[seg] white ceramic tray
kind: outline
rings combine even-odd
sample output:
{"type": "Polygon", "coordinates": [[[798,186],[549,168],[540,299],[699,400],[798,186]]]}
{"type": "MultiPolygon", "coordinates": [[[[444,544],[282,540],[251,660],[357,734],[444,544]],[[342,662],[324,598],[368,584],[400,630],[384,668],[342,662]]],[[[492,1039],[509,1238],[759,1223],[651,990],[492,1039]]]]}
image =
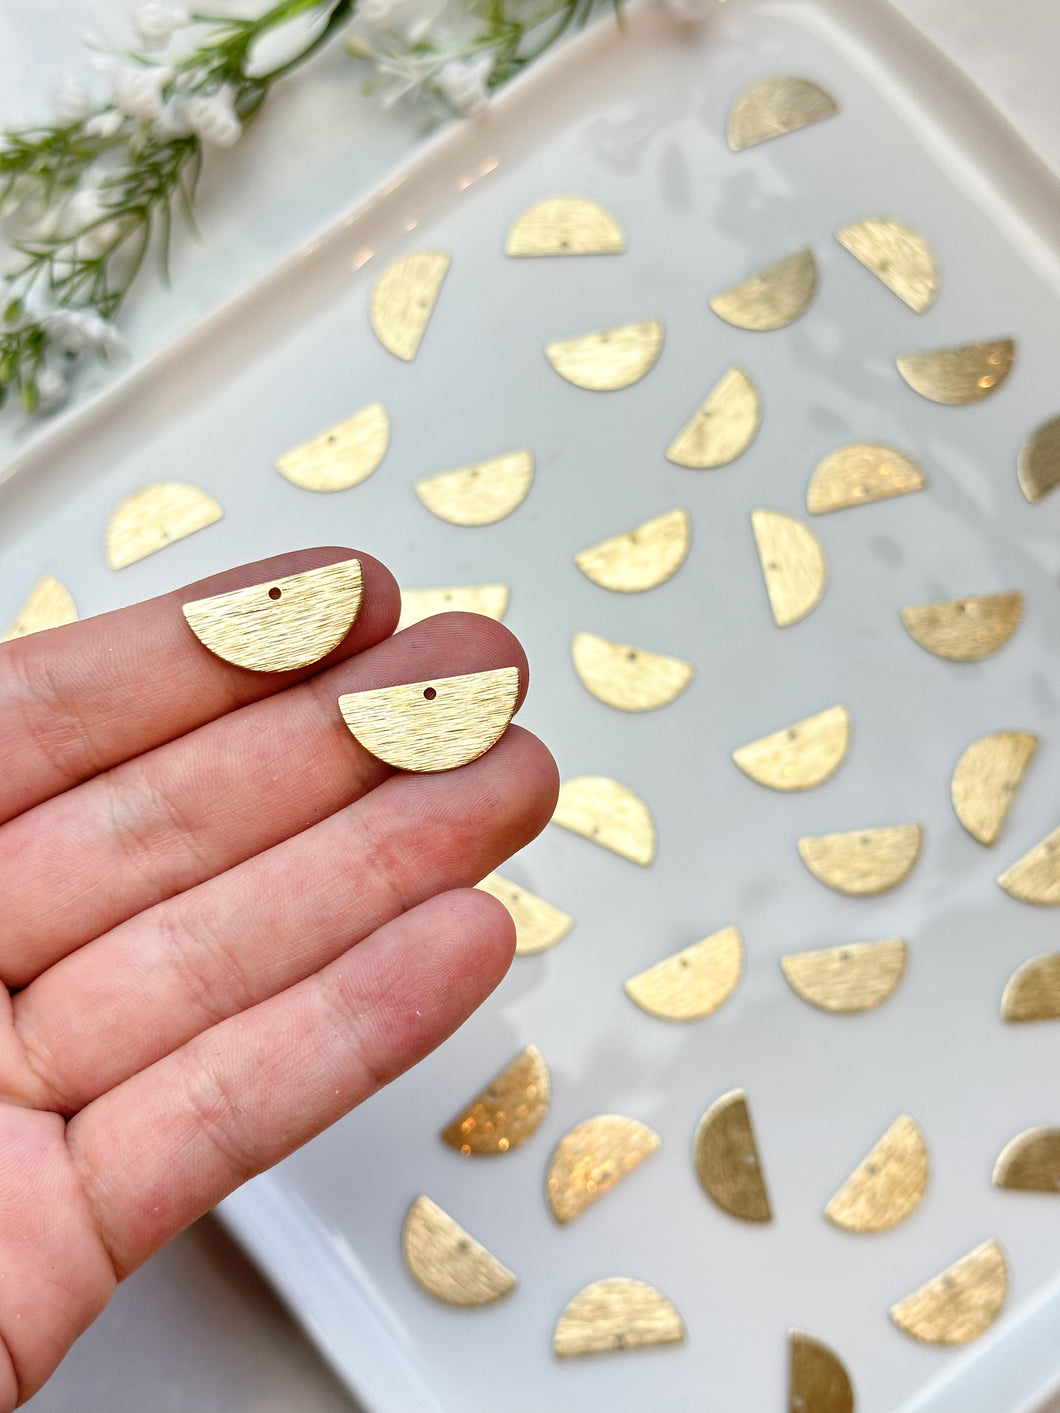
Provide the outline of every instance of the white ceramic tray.
{"type": "Polygon", "coordinates": [[[573,932],[552,952],[518,961],[492,1001],[429,1061],[221,1209],[371,1413],[783,1407],[786,1329],[803,1326],[834,1346],[853,1372],[861,1413],[1029,1413],[1060,1384],[1060,1228],[1055,1200],[991,1189],[992,1161],[1015,1132],[1057,1119],[1058,1028],[1001,1024],[999,994],[1017,964],[1056,945],[1056,916],[1004,896],[994,877],[1056,824],[1060,495],[1031,507],[1015,483],[1015,450],[1028,430],[1058,411],[1055,366],[1060,291],[1055,182],[948,66],[881,4],[731,0],[695,30],[637,10],[623,35],[603,24],[511,90],[486,118],[448,133],[367,205],[11,465],[0,493],[4,561],[0,621],[42,572],[59,572],[87,615],[296,543],[352,543],[380,555],[409,587],[505,580],[513,591],[507,622],[526,642],[535,677],[523,720],[552,745],[564,775],[614,774],[646,798],[658,822],[659,857],[646,871],[552,827],[504,871],[575,916],[573,932]],[[926,468],[928,491],[814,521],[829,560],[830,586],[819,609],[791,629],[772,626],[747,518],[755,505],[804,514],[805,483],[822,454],[855,438],[895,443],[926,468]],[[563,1304],[588,1281],[618,1273],[654,1282],[678,1305],[689,1330],[685,1345],[605,1358],[555,1362],[549,1336],[563,1304]],[[954,1351],[918,1345],[889,1323],[888,1306],[989,1235],[1001,1241],[1012,1267],[1007,1309],[980,1342],[954,1351]],[[398,1250],[402,1216],[419,1191],[441,1203],[520,1276],[516,1292],[485,1311],[441,1308],[411,1282],[398,1250]],[[554,1226],[543,1199],[544,1168],[554,1143],[574,1122],[597,1112],[630,1113],[661,1133],[662,1151],[567,1229],[554,1226]],[[851,1237],[823,1221],[822,1204],[900,1111],[921,1123],[934,1161],[927,1199],[904,1225],[881,1237],[851,1237]],[[439,1142],[437,1128],[528,1041],[540,1045],[553,1072],[554,1104],[534,1139],[502,1159],[469,1162],[439,1142]],[[626,976],[730,922],[743,930],[748,965],[736,995],[707,1021],[673,1026],[639,1012],[621,992],[626,976]],[[776,963],[784,952],[894,934],[910,939],[909,973],[889,1003],[860,1017],[826,1017],[792,995],[776,963]],[[690,1159],[692,1129],[708,1103],[734,1086],[748,1091],[776,1220],[756,1229],[720,1213],[699,1190],[690,1159]],[[910,879],[884,897],[855,901],[829,892],[806,873],[794,849],[798,835],[909,820],[925,825],[925,852],[910,879]],[[980,849],[955,822],[947,796],[951,766],[971,739],[1002,726],[1037,731],[1043,743],[995,851],[980,849]],[[110,509],[138,485],[168,476],[199,481],[227,507],[224,521],[118,574],[104,568],[100,538],[110,509]],[[732,766],[731,748],[841,700],[852,708],[855,744],[838,775],[816,791],[788,797],[761,790],[732,766]],[[658,713],[625,717],[588,696],[570,666],[570,637],[579,627],[693,660],[698,675],[684,696],[658,713]],[[349,493],[314,497],[270,469],[276,454],[378,397],[391,412],[393,443],[379,472],[349,493]],[[1026,619],[1011,643],[982,665],[945,664],[914,645],[897,620],[903,604],[1016,588],[1027,594],[1026,619]],[[573,552],[678,504],[694,521],[693,554],[669,584],[640,596],[609,595],[578,574],[573,552]],[[561,191],[595,196],[620,218],[630,247],[623,258],[510,262],[501,251],[506,226],[531,201],[561,191]],[[520,510],[491,528],[459,529],[432,518],[411,492],[414,478],[529,445],[538,478],[520,510]],[[764,427],[750,451],[724,470],[694,472],[667,463],[662,449],[732,361],[748,367],[764,397],[764,427]],[[418,247],[450,250],[453,264],[417,361],[399,364],[368,331],[366,292],[387,259],[418,247]],[[836,226],[875,213],[905,219],[928,235],[942,264],[942,293],[928,315],[914,316],[834,243],[836,226]],[[664,354],[643,383],[597,395],[561,382],[541,355],[546,340],[654,316],[666,321],[664,354]],[[970,408],[922,401],[894,373],[894,354],[1007,335],[1018,340],[1017,368],[999,393],[970,408]],[[807,315],[784,331],[756,335],[721,323],[707,297],[807,243],[819,259],[822,286],[807,315]],[[728,104],[754,81],[780,73],[814,78],[838,98],[837,118],[736,156],[723,141],[728,104]]]}

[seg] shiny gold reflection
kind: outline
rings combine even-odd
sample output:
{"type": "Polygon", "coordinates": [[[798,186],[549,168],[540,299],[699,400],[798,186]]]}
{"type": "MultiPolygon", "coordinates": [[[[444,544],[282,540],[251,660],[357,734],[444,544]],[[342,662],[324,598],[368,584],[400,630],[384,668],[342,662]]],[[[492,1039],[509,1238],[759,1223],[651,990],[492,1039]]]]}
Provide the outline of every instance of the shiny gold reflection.
{"type": "Polygon", "coordinates": [[[895,887],[907,876],[917,859],[922,843],[922,830],[917,824],[873,828],[798,839],[797,848],[806,866],[820,881],[838,892],[854,896],[874,895],[895,887]]]}
{"type": "Polygon", "coordinates": [[[531,1043],[500,1072],[445,1126],[440,1135],[444,1142],[466,1156],[488,1156],[505,1153],[524,1144],[538,1128],[548,1109],[551,1096],[549,1071],[540,1050],[531,1043]]]}
{"type": "Polygon", "coordinates": [[[996,841],[1023,776],[1038,744],[1038,738],[1029,732],[999,731],[980,738],[967,748],[956,765],[951,781],[951,798],[956,815],[963,826],[978,842],[990,846],[996,841]]]}
{"type": "Polygon", "coordinates": [[[737,766],[754,781],[769,788],[786,792],[813,788],[829,778],[845,758],[850,742],[850,713],[840,704],[735,750],[732,757],[737,766]]]}
{"type": "Polygon", "coordinates": [[[1020,487],[1028,501],[1037,502],[1060,484],[1060,416],[1042,424],[1029,436],[1020,449],[1017,468],[1020,487]]]}
{"type": "Polygon", "coordinates": [[[946,405],[963,405],[979,401],[997,390],[1011,371],[1015,357],[1015,347],[1011,338],[971,345],[900,356],[896,359],[897,368],[904,381],[915,391],[929,400],[946,405]]]}
{"type": "Polygon", "coordinates": [[[680,1342],[685,1338],[684,1325],[675,1307],[660,1291],[642,1281],[617,1277],[597,1281],[581,1290],[565,1307],[556,1325],[553,1337],[553,1351],[557,1357],[571,1357],[680,1342]]]}
{"type": "Polygon", "coordinates": [[[836,240],[910,308],[919,314],[925,312],[935,300],[938,290],[938,269],[931,247],[922,235],[900,222],[890,219],[871,218],[839,228],[836,233],[836,240]]]}
{"type": "Polygon", "coordinates": [[[503,619],[508,607],[510,595],[508,585],[498,583],[466,586],[455,586],[416,590],[401,590],[401,612],[396,632],[436,615],[454,611],[474,613],[499,621],[503,619]]]}
{"type": "Polygon", "coordinates": [[[759,509],[752,512],[752,525],[772,614],[777,626],[786,627],[802,619],[814,609],[823,595],[828,579],[823,551],[815,535],[797,519],[779,512],[759,509]]]}
{"type": "Polygon", "coordinates": [[[993,1174],[993,1183],[998,1188],[1060,1194],[1060,1128],[1035,1127],[1027,1130],[1009,1142],[998,1157],[993,1174]]]}
{"type": "Polygon", "coordinates": [[[923,489],[926,483],[923,473],[915,463],[890,447],[869,443],[857,443],[841,447],[824,458],[815,469],[807,490],[807,507],[811,514],[823,514],[911,493],[923,489]]]}
{"type": "Polygon", "coordinates": [[[789,1381],[788,1404],[789,1413],[854,1413],[854,1394],[848,1373],[836,1354],[823,1343],[804,1331],[793,1329],[789,1331],[789,1381]]]}
{"type": "Polygon", "coordinates": [[[627,995],[644,1010],[663,1019],[682,1020],[698,1019],[711,1013],[727,1000],[737,985],[743,966],[743,948],[741,935],[736,927],[730,926],[670,956],[626,981],[624,987],[627,995]]]}
{"type": "Polygon", "coordinates": [[[757,391],[748,374],[741,368],[733,366],[725,372],[704,401],[667,448],[666,455],[670,462],[693,469],[715,468],[729,464],[747,450],[757,433],[761,420],[761,402],[757,391]]]}
{"type": "Polygon", "coordinates": [[[372,291],[369,314],[372,329],[384,347],[404,361],[411,361],[417,354],[450,263],[450,257],[443,252],[425,251],[411,253],[394,261],[382,271],[372,291]]]}
{"type": "Polygon", "coordinates": [[[924,1342],[943,1345],[964,1344],[978,1338],[997,1318],[1006,1297],[1008,1281],[1005,1259],[997,1241],[988,1240],[891,1308],[890,1315],[895,1324],[905,1332],[924,1342]]]}
{"type": "Polygon", "coordinates": [[[772,1215],[744,1091],[736,1089],[714,1102],[699,1121],[694,1140],[695,1164],[700,1181],[708,1195],[724,1210],[745,1221],[770,1222],[772,1215]]]}
{"type": "Polygon", "coordinates": [[[217,501],[196,486],[178,482],[163,482],[146,486],[122,502],[109,521],[105,537],[105,559],[111,569],[121,569],[221,519],[224,511],[217,501]]]}
{"type": "Polygon", "coordinates": [[[550,949],[565,937],[573,925],[573,917],[539,897],[495,873],[491,874],[475,886],[503,903],[512,917],[516,928],[516,955],[531,955],[550,949]]]}
{"type": "Polygon", "coordinates": [[[519,670],[511,667],[347,694],[338,698],[338,706],[349,729],[366,751],[398,769],[419,772],[435,772],[453,769],[475,760],[493,746],[506,729],[514,713],[519,687],[519,670]]]}
{"type": "Polygon", "coordinates": [[[591,199],[574,197],[553,197],[537,202],[522,213],[509,229],[504,252],[511,257],[532,257],[623,253],[626,247],[623,231],[613,216],[599,203],[591,199]]]}
{"type": "Polygon", "coordinates": [[[617,709],[633,712],[652,710],[671,703],[690,684],[694,671],[691,664],[679,659],[622,643],[618,643],[582,630],[573,636],[572,657],[579,678],[588,691],[599,700],[617,709]]]}
{"type": "Polygon", "coordinates": [[[1060,952],[1036,956],[1020,966],[1007,983],[1002,1000],[1002,1015],[1005,1020],[1012,1023],[1060,1019],[1060,952]]]}
{"type": "Polygon", "coordinates": [[[787,955],[781,958],[781,968],[790,986],[804,1000],[822,1010],[835,1013],[853,1013],[875,1008],[892,994],[904,972],[908,947],[903,939],[886,939],[879,941],[857,943],[787,955]]]}
{"type": "Polygon", "coordinates": [[[629,1174],[661,1145],[659,1136],[647,1125],[622,1115],[599,1115],[575,1126],[559,1142],[550,1159],[546,1184],[548,1202],[556,1220],[561,1223],[569,1222],[629,1174]]]}
{"type": "Polygon", "coordinates": [[[996,652],[1014,633],[1022,617],[1023,595],[1017,591],[907,607],[901,610],[901,620],[908,633],[918,644],[937,656],[954,661],[977,661],[996,652]]]}
{"type": "Polygon", "coordinates": [[[552,822],[600,845],[641,866],[648,866],[654,860],[656,841],[654,821],[645,803],[629,788],[609,777],[583,776],[562,782],[552,822]]]}
{"type": "Polygon", "coordinates": [[[686,559],[691,541],[691,525],[687,512],[678,508],[642,523],[630,531],[610,538],[576,554],[575,561],[579,569],[593,582],[604,588],[625,593],[639,592],[658,586],[670,578],[686,559]]]}
{"type": "Polygon", "coordinates": [[[804,312],[813,298],[817,285],[817,267],[812,251],[805,249],[781,260],[741,283],[709,300],[710,307],[717,315],[734,326],[753,331],[769,331],[786,327],[804,312]]]}
{"type": "Polygon", "coordinates": [[[364,588],[360,560],[351,559],[183,604],[183,615],[194,634],[205,647],[227,662],[253,671],[272,672],[293,670],[319,661],[341,642],[358,616],[364,588]]]}
{"type": "Polygon", "coordinates": [[[390,427],[388,416],[382,404],[375,402],[276,459],[276,468],[287,480],[305,489],[318,492],[331,492],[347,489],[365,480],[378,468],[388,447],[390,427]]]}
{"type": "Polygon", "coordinates": [[[415,482],[414,489],[421,502],[435,515],[451,524],[463,526],[480,526],[492,524],[512,513],[523,502],[533,481],[534,461],[531,451],[520,450],[415,482]]]}
{"type": "Polygon", "coordinates": [[[929,1173],[929,1159],[923,1137],[917,1125],[908,1115],[901,1115],[890,1127],[824,1208],[824,1215],[836,1225],[850,1231],[865,1233],[887,1230],[897,1226],[920,1204],[926,1190],[929,1173]]]}
{"type": "Polygon", "coordinates": [[[797,130],[832,116],[838,110],[835,100],[815,83],[796,77],[776,77],[759,82],[740,96],[730,110],[727,127],[728,144],[732,151],[739,151],[797,130]]]}
{"type": "Polygon", "coordinates": [[[545,354],[554,370],[570,383],[587,390],[602,391],[619,390],[640,381],[654,365],[661,351],[663,339],[663,325],[658,319],[626,325],[570,339],[550,342],[545,348],[545,354]]]}
{"type": "Polygon", "coordinates": [[[999,877],[998,883],[1009,895],[1021,901],[1043,906],[1060,906],[1060,827],[1021,858],[999,877]]]}
{"type": "Polygon", "coordinates": [[[0,641],[8,641],[27,636],[31,634],[78,621],[78,613],[72,595],[62,582],[48,574],[39,580],[0,641]]]}
{"type": "Polygon", "coordinates": [[[461,1307],[475,1307],[489,1304],[511,1291],[516,1284],[516,1277],[442,1209],[422,1194],[411,1205],[406,1216],[402,1236],[403,1253],[410,1272],[422,1288],[436,1298],[448,1304],[461,1307]]]}

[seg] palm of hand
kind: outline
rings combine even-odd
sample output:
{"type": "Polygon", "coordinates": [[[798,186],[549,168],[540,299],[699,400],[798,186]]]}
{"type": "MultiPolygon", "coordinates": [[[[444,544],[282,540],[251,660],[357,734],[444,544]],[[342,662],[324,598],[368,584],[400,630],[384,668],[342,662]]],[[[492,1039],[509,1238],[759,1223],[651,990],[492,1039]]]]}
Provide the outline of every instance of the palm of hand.
{"type": "Polygon", "coordinates": [[[131,609],[0,647],[0,895],[3,899],[0,1050],[0,1408],[12,1408],[38,1388],[126,1274],[239,1183],[284,1156],[439,1044],[495,986],[510,962],[514,930],[501,905],[471,886],[543,827],[555,800],[555,766],[536,738],[513,727],[484,758],[440,777],[398,775],[363,751],[347,732],[334,703],[342,692],[506,665],[527,669],[520,648],[500,625],[470,615],[448,615],[390,638],[399,608],[396,585],[382,566],[362,555],[366,590],[360,616],[341,648],[306,672],[262,676],[235,669],[206,653],[182,623],[181,602],[350,556],[351,551],[312,551],[231,573],[131,609]]]}

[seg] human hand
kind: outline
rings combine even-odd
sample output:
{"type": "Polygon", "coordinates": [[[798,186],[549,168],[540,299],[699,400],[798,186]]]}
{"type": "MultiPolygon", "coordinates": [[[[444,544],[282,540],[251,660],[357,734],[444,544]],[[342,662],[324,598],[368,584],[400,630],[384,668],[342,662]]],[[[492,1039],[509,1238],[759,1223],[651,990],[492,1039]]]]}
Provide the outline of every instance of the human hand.
{"type": "Polygon", "coordinates": [[[459,613],[432,619],[391,637],[400,607],[397,586],[382,565],[362,554],[365,599],[345,641],[321,663],[300,672],[260,674],[230,666],[203,649],[183,621],[183,602],[350,557],[352,550],[317,549],[244,567],[141,605],[0,646],[0,979],[0,1270],[0,1409],[11,1409],[39,1388],[125,1275],[239,1184],[289,1153],[441,1043],[494,988],[510,964],[515,932],[504,907],[472,886],[535,835],[550,817],[558,788],[554,763],[536,738],[513,726],[485,757],[439,776],[399,774],[367,754],[348,732],[336,704],[340,693],[515,664],[525,692],[526,658],[508,630],[484,618],[459,613]]]}

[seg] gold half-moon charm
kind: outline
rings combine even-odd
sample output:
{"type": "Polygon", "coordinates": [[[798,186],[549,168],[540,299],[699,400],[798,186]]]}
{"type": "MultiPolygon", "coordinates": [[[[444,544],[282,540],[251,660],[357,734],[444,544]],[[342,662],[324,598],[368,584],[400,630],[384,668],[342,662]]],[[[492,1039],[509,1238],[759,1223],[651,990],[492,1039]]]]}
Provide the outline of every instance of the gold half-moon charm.
{"type": "Polygon", "coordinates": [[[403,361],[411,361],[417,354],[450,264],[450,255],[437,251],[415,252],[395,260],[382,271],[371,293],[369,316],[372,329],[385,348],[403,361]]]}
{"type": "Polygon", "coordinates": [[[827,573],[823,551],[815,535],[796,518],[776,511],[757,509],[750,516],[772,614],[777,627],[789,626],[807,616],[819,603],[826,587],[827,573]]]}
{"type": "Polygon", "coordinates": [[[1015,863],[998,878],[998,884],[1011,896],[1020,901],[1042,906],[1060,906],[1060,826],[1015,863]]]}
{"type": "Polygon", "coordinates": [[[578,567],[591,581],[604,588],[619,592],[639,592],[658,586],[670,578],[686,559],[691,541],[691,526],[688,513],[679,507],[643,523],[630,531],[610,538],[577,553],[574,557],[578,567]]]}
{"type": "Polygon", "coordinates": [[[599,203],[588,198],[570,197],[554,197],[539,201],[522,212],[508,231],[504,252],[510,257],[528,257],[615,254],[623,253],[626,247],[623,231],[613,216],[599,203]]]}
{"type": "Polygon", "coordinates": [[[507,610],[510,595],[508,586],[501,583],[469,586],[457,586],[417,590],[401,590],[401,612],[396,631],[400,631],[428,618],[442,613],[459,611],[478,614],[498,621],[502,620],[507,610]]]}
{"type": "Polygon", "coordinates": [[[41,578],[34,588],[0,641],[9,641],[49,629],[78,621],[78,613],[72,596],[63,583],[53,576],[48,575],[41,578]]]}
{"type": "Polygon", "coordinates": [[[1019,591],[907,607],[900,611],[901,620],[909,635],[921,646],[935,655],[951,661],[977,661],[992,654],[1005,644],[1015,631],[1022,617],[1023,597],[1019,591]]]}
{"type": "Polygon", "coordinates": [[[851,1381],[844,1365],[830,1348],[804,1331],[793,1329],[789,1331],[789,1381],[788,1404],[789,1413],[854,1413],[854,1396],[851,1381]]]}
{"type": "Polygon", "coordinates": [[[787,792],[812,788],[822,783],[832,775],[846,757],[850,740],[850,715],[846,707],[838,705],[733,751],[732,757],[736,765],[752,780],[771,789],[787,792]]]}
{"type": "Polygon", "coordinates": [[[1038,738],[1029,732],[1000,731],[985,736],[972,743],[961,756],[951,777],[951,798],[958,820],[973,838],[988,847],[996,841],[1023,776],[1038,744],[1038,738]]]}
{"type": "Polygon", "coordinates": [[[923,1198],[929,1178],[929,1159],[922,1133],[909,1115],[901,1115],[891,1126],[826,1205],[824,1215],[837,1226],[853,1232],[868,1233],[888,1230],[896,1226],[915,1210],[923,1198]]]}
{"type": "Polygon", "coordinates": [[[218,657],[237,666],[260,672],[286,671],[304,667],[323,658],[343,640],[359,613],[363,591],[361,563],[355,558],[257,584],[234,591],[183,604],[183,614],[198,640],[218,657]]]}
{"type": "Polygon", "coordinates": [[[837,111],[835,100],[818,85],[799,77],[777,77],[762,81],[745,91],[733,104],[728,117],[727,138],[730,149],[736,152],[798,130],[834,115],[837,111]]]}
{"type": "Polygon", "coordinates": [[[317,492],[333,492],[350,488],[368,478],[379,467],[389,443],[390,423],[383,403],[375,402],[362,409],[348,419],[329,428],[276,459],[276,468],[285,479],[302,488],[317,492]]]}
{"type": "Polygon", "coordinates": [[[539,897],[495,873],[491,873],[476,886],[505,905],[516,927],[516,956],[532,955],[550,949],[565,937],[573,925],[573,917],[539,897]]]}
{"type": "Polygon", "coordinates": [[[685,1337],[684,1325],[674,1305],[653,1286],[631,1278],[611,1278],[594,1282],[575,1295],[562,1312],[553,1333],[553,1353],[560,1358],[682,1342],[685,1337]]]}
{"type": "Polygon", "coordinates": [[[549,1070],[539,1049],[531,1043],[500,1072],[445,1126],[441,1133],[442,1140],[465,1156],[489,1156],[506,1153],[526,1142],[538,1128],[548,1110],[551,1095],[549,1070]]]}
{"type": "Polygon", "coordinates": [[[690,684],[694,671],[691,664],[680,659],[651,652],[628,644],[618,643],[588,632],[580,631],[573,636],[572,657],[578,677],[589,692],[600,701],[618,709],[631,712],[652,710],[671,703],[690,684]]]}
{"type": "Polygon", "coordinates": [[[516,1277],[447,1213],[427,1197],[421,1195],[411,1204],[405,1219],[402,1235],[402,1247],[407,1266],[417,1283],[431,1295],[447,1304],[460,1307],[477,1307],[491,1303],[510,1292],[516,1284],[516,1277]]]}
{"type": "Polygon", "coordinates": [[[932,250],[925,238],[913,229],[893,219],[871,218],[837,229],[836,240],[880,281],[916,313],[923,313],[934,303],[938,290],[938,269],[932,250]]]}
{"type": "Polygon", "coordinates": [[[907,947],[904,939],[897,938],[808,951],[784,956],[780,963],[785,979],[800,998],[821,1010],[834,1013],[853,1013],[872,1009],[890,997],[901,979],[906,965],[907,947]]]}
{"type": "Polygon", "coordinates": [[[1035,1127],[1025,1131],[1009,1142],[998,1157],[993,1174],[993,1184],[999,1188],[1060,1194],[1060,1128],[1035,1127]]]}
{"type": "Polygon", "coordinates": [[[811,250],[805,249],[779,261],[739,284],[715,296],[709,301],[710,307],[716,314],[731,325],[753,331],[770,331],[788,326],[806,310],[813,298],[817,285],[817,266],[811,250]]]}
{"type": "Polygon", "coordinates": [[[486,671],[342,695],[337,702],[349,730],[368,752],[398,769],[420,772],[435,772],[453,769],[477,759],[495,744],[512,720],[518,695],[519,673],[515,666],[486,671]]]}
{"type": "Polygon", "coordinates": [[[896,365],[903,380],[915,391],[927,399],[945,405],[965,405],[979,401],[997,390],[1009,375],[1015,359],[1015,347],[1011,338],[896,357],[896,365]]]}
{"type": "Polygon", "coordinates": [[[701,1118],[694,1139],[695,1166],[703,1188],[716,1204],[732,1215],[746,1221],[770,1222],[772,1215],[744,1091],[734,1090],[715,1101],[701,1118]]]}
{"type": "Polygon", "coordinates": [[[641,866],[648,866],[655,859],[656,833],[653,819],[645,803],[628,787],[608,777],[582,776],[561,783],[557,805],[551,821],[641,866]]]}
{"type": "Polygon", "coordinates": [[[1017,473],[1020,486],[1027,500],[1035,504],[1060,484],[1060,416],[1039,425],[1022,445],[1018,456],[1017,473]]]}
{"type": "Polygon", "coordinates": [[[619,390],[636,383],[648,373],[659,357],[663,340],[663,326],[660,320],[650,320],[546,344],[545,354],[553,369],[564,379],[578,387],[595,391],[619,390]]]}
{"type": "Polygon", "coordinates": [[[1060,952],[1038,955],[1023,964],[1013,974],[1006,986],[1002,1000],[1002,1017],[1009,1023],[1060,1019],[1060,952]]]}
{"type": "Polygon", "coordinates": [[[872,828],[798,839],[797,847],[804,863],[817,879],[838,892],[853,896],[873,895],[887,891],[903,881],[914,865],[921,849],[922,831],[920,826],[910,824],[872,828]]]}
{"type": "Polygon", "coordinates": [[[546,1192],[549,1205],[556,1220],[565,1225],[623,1179],[660,1146],[659,1136],[649,1126],[622,1115],[599,1115],[575,1126],[560,1140],[551,1157],[547,1173],[546,1192]]]}
{"type": "Polygon", "coordinates": [[[522,503],[529,491],[534,476],[534,460],[531,451],[520,450],[418,481],[413,485],[418,498],[432,513],[451,524],[463,526],[481,526],[495,523],[510,514],[522,503]]]}
{"type": "Polygon", "coordinates": [[[122,502],[109,521],[105,537],[105,558],[109,567],[116,570],[127,566],[214,523],[223,517],[224,511],[217,501],[195,485],[169,481],[146,486],[122,502]]]}
{"type": "Polygon", "coordinates": [[[997,1242],[990,1239],[889,1309],[891,1318],[899,1328],[923,1342],[944,1345],[964,1344],[975,1340],[996,1320],[1006,1297],[1008,1281],[1005,1259],[997,1242]]]}
{"type": "Polygon", "coordinates": [[[857,443],[841,447],[824,458],[815,469],[807,490],[806,504],[810,514],[822,514],[875,502],[925,489],[926,481],[919,467],[907,457],[887,446],[869,443],[857,443]]]}
{"type": "Polygon", "coordinates": [[[729,464],[747,450],[757,434],[761,421],[761,402],[757,391],[748,374],[741,367],[733,366],[724,373],[704,401],[666,449],[666,458],[675,464],[694,469],[711,469],[729,464]]]}
{"type": "Polygon", "coordinates": [[[626,981],[624,986],[627,996],[645,1011],[662,1019],[683,1021],[705,1017],[714,1011],[728,999],[738,983],[743,967],[743,948],[741,935],[736,927],[730,926],[674,954],[626,981]]]}

